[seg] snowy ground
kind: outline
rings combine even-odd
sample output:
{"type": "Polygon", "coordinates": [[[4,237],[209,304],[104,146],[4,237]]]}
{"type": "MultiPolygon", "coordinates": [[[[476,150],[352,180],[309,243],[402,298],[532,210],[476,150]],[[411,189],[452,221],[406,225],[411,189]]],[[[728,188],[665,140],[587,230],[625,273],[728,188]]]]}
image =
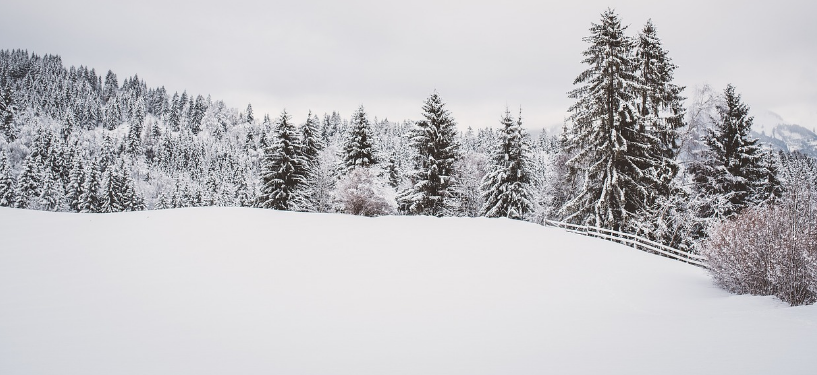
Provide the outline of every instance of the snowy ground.
{"type": "Polygon", "coordinates": [[[703,269],[606,242],[510,220],[400,217],[369,218],[245,209],[206,208],[115,214],[68,214],[0,209],[0,375],[243,374],[470,374],[817,374],[817,306],[791,308],[769,297],[732,296],[715,288],[703,269]]]}

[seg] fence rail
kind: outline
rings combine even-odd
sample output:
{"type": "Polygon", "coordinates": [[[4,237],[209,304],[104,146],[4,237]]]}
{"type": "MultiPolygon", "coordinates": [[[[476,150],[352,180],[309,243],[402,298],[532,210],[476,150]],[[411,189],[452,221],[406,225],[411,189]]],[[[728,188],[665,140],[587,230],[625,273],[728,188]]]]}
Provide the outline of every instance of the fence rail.
{"type": "Polygon", "coordinates": [[[632,234],[601,228],[579,225],[548,220],[544,220],[546,225],[562,228],[569,232],[605,239],[611,241],[620,243],[649,252],[661,255],[687,263],[707,268],[706,258],[700,255],[688,253],[632,234]]]}

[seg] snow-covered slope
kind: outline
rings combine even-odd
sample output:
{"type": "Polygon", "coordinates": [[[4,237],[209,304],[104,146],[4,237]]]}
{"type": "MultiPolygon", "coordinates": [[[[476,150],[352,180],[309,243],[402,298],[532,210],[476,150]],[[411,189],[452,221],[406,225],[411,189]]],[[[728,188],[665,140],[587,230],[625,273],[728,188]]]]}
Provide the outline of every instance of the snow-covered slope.
{"type": "Polygon", "coordinates": [[[704,270],[622,246],[549,228],[509,220],[411,217],[370,218],[246,209],[206,208],[101,215],[54,213],[0,209],[0,375],[132,374],[514,374],[815,374],[817,370],[817,306],[791,308],[769,297],[732,296],[714,287],[704,270]]]}

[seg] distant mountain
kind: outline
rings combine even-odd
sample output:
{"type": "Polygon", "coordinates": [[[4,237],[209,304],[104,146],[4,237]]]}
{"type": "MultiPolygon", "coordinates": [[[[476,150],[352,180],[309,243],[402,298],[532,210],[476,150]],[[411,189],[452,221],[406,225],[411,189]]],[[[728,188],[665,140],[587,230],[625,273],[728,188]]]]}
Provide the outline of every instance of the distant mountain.
{"type": "Polygon", "coordinates": [[[782,118],[775,113],[767,111],[767,112],[755,116],[755,121],[751,135],[760,140],[760,142],[776,150],[780,150],[790,152],[798,151],[813,157],[817,158],[817,134],[813,131],[801,126],[794,124],[786,124],[782,118]]]}

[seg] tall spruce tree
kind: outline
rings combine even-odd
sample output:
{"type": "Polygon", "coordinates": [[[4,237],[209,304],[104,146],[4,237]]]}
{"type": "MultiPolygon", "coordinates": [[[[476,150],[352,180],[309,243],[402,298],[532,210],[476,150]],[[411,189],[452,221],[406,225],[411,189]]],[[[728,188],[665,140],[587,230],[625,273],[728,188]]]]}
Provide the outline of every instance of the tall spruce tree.
{"type": "Polygon", "coordinates": [[[102,93],[102,97],[103,103],[107,103],[110,99],[115,97],[119,89],[118,80],[116,74],[109,70],[106,75],[105,82],[102,93]]]}
{"type": "Polygon", "coordinates": [[[82,191],[80,195],[79,211],[85,213],[92,213],[101,212],[101,201],[99,195],[100,186],[101,186],[99,170],[99,165],[97,160],[92,160],[90,164],[88,164],[85,170],[85,175],[83,183],[82,191]]]}
{"type": "Polygon", "coordinates": [[[454,166],[460,155],[459,145],[457,141],[456,124],[436,90],[426,100],[422,108],[424,120],[417,122],[412,134],[411,145],[417,152],[415,171],[412,176],[414,184],[411,190],[401,193],[400,199],[401,205],[407,208],[408,212],[420,215],[442,216],[450,212],[455,206],[453,199],[455,190],[454,181],[454,166]]]}
{"type": "Polygon", "coordinates": [[[16,199],[15,207],[20,208],[29,208],[30,202],[40,196],[42,185],[42,174],[37,164],[31,154],[24,160],[23,169],[17,178],[16,189],[14,194],[16,199]]]}
{"type": "Polygon", "coordinates": [[[659,196],[667,198],[672,192],[672,182],[678,172],[679,168],[676,158],[678,151],[678,131],[684,124],[685,111],[682,104],[684,98],[680,95],[684,88],[672,83],[674,71],[678,67],[673,64],[657,35],[656,27],[649,20],[640,33],[636,47],[637,75],[640,82],[638,97],[640,101],[638,105],[643,128],[642,132],[651,144],[650,151],[642,164],[646,169],[650,169],[646,183],[651,184],[651,202],[659,196]]]}
{"type": "Polygon", "coordinates": [[[251,104],[248,104],[246,111],[246,119],[245,117],[246,122],[252,124],[254,121],[254,117],[253,110],[251,104]]]}
{"type": "Polygon", "coordinates": [[[7,157],[5,152],[0,152],[0,206],[5,207],[12,207],[15,202],[15,183],[10,171],[7,157]]]}
{"type": "Polygon", "coordinates": [[[639,115],[633,104],[640,86],[635,72],[637,67],[633,55],[634,42],[624,34],[626,29],[615,12],[609,9],[603,13],[599,24],[594,23],[590,29],[591,35],[582,39],[591,45],[584,53],[585,58],[582,62],[590,66],[575,79],[574,84],[584,84],[569,93],[569,97],[578,100],[570,109],[573,125],[566,137],[566,151],[574,156],[568,162],[573,174],[581,173],[583,183],[577,194],[562,207],[562,212],[568,221],[618,230],[625,228],[630,218],[646,206],[648,194],[647,188],[643,185],[644,169],[642,159],[649,151],[650,146],[639,126],[639,115]]]}
{"type": "Polygon", "coordinates": [[[319,128],[320,120],[310,111],[305,122],[300,129],[302,149],[302,154],[308,167],[312,169],[318,161],[319,152],[325,147],[319,133],[319,128]]]}
{"type": "Polygon", "coordinates": [[[302,210],[304,205],[303,198],[300,191],[306,178],[306,163],[302,155],[301,146],[296,128],[287,112],[283,111],[274,128],[274,144],[265,149],[261,174],[261,193],[259,199],[260,207],[281,210],[302,210]]]}
{"type": "Polygon", "coordinates": [[[15,136],[14,125],[15,108],[12,94],[12,90],[7,69],[2,69],[0,72],[0,134],[6,137],[9,142],[13,141],[15,136]]]}
{"type": "Polygon", "coordinates": [[[515,122],[507,108],[501,122],[503,126],[500,136],[500,142],[495,148],[492,159],[491,171],[483,177],[482,188],[484,203],[481,211],[483,216],[494,217],[505,217],[513,219],[524,219],[533,209],[531,186],[530,163],[528,145],[522,125],[521,109],[519,118],[515,122]]]}
{"type": "Polygon", "coordinates": [[[303,210],[314,212],[326,212],[326,195],[327,177],[320,158],[321,152],[325,146],[319,130],[320,120],[310,111],[307,117],[307,121],[300,128],[302,148],[301,146],[301,152],[306,167],[303,188],[304,205],[303,210]]]}
{"type": "Polygon", "coordinates": [[[176,132],[180,130],[181,117],[182,105],[180,101],[178,93],[174,93],[174,95],[171,100],[168,118],[168,123],[171,131],[176,132]]]}
{"type": "Polygon", "coordinates": [[[79,212],[81,209],[81,197],[83,193],[83,189],[85,174],[82,162],[82,157],[77,154],[72,162],[72,166],[69,175],[69,181],[66,187],[66,197],[70,209],[79,212]]]}
{"type": "Polygon", "coordinates": [[[718,117],[715,121],[715,128],[710,130],[705,139],[707,147],[700,162],[695,163],[691,168],[694,178],[695,187],[699,193],[712,197],[712,202],[721,202],[721,204],[706,205],[699,215],[704,218],[726,218],[738,213],[748,206],[766,201],[774,195],[779,195],[779,183],[769,162],[765,158],[769,156],[761,150],[757,140],[748,137],[754,117],[748,116],[749,107],[741,101],[740,95],[735,92],[735,88],[730,83],[724,91],[723,103],[717,106],[718,117]]]}
{"type": "Polygon", "coordinates": [[[362,104],[357,111],[353,114],[351,126],[343,151],[343,164],[349,172],[356,167],[367,167],[377,164],[377,160],[372,141],[372,132],[367,115],[362,104]]]}

